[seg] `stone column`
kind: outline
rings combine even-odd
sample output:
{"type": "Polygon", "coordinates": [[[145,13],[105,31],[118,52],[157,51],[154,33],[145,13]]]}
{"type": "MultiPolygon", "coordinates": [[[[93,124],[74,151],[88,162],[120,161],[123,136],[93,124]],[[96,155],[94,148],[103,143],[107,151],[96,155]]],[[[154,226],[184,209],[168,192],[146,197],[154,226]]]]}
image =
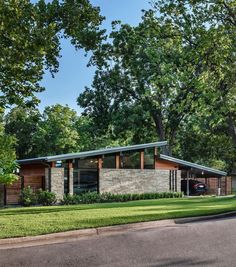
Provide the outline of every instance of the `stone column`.
{"type": "Polygon", "coordinates": [[[61,200],[63,198],[64,192],[64,168],[51,168],[51,192],[52,192],[56,193],[57,199],[57,200],[61,200]]]}
{"type": "Polygon", "coordinates": [[[64,194],[64,168],[58,168],[53,167],[49,168],[46,168],[45,171],[45,188],[50,191],[56,193],[57,199],[58,201],[62,199],[64,194]]]}
{"type": "Polygon", "coordinates": [[[72,195],[73,195],[73,168],[69,168],[69,178],[68,176],[69,182],[69,194],[72,195]]]}

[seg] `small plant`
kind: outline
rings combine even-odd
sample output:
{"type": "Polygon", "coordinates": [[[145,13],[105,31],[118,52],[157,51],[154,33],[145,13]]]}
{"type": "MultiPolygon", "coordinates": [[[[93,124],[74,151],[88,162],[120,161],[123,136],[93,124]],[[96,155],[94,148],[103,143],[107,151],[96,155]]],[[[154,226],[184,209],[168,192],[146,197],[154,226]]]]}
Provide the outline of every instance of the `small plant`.
{"type": "Polygon", "coordinates": [[[81,197],[80,195],[73,195],[67,194],[63,196],[63,198],[60,203],[62,204],[60,205],[73,205],[80,204],[82,202],[81,197]]]}
{"type": "Polygon", "coordinates": [[[89,192],[81,195],[81,199],[82,203],[87,204],[93,203],[97,203],[101,202],[100,199],[100,194],[99,194],[96,192],[89,192]]]}
{"type": "Polygon", "coordinates": [[[38,204],[40,204],[44,206],[49,206],[55,204],[57,200],[56,195],[54,192],[44,191],[41,189],[37,192],[37,200],[38,204]]]}
{"type": "Polygon", "coordinates": [[[101,194],[94,192],[89,192],[79,195],[64,195],[63,199],[61,202],[62,205],[66,205],[85,204],[99,203],[118,202],[124,202],[138,200],[152,199],[167,198],[182,198],[184,193],[180,192],[164,192],[156,193],[126,194],[114,194],[106,192],[101,194]]]}
{"type": "Polygon", "coordinates": [[[21,190],[20,202],[22,206],[28,207],[36,204],[37,201],[36,194],[35,194],[30,186],[27,187],[21,190]]]}

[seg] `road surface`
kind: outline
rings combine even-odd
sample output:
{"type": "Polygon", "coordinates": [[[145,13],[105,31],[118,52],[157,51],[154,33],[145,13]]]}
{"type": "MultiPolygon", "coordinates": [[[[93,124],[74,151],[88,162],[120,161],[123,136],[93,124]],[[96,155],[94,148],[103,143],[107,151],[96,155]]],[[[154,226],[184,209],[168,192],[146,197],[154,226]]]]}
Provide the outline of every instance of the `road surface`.
{"type": "Polygon", "coordinates": [[[0,267],[4,266],[8,267],[15,266],[38,266],[42,267],[47,266],[77,266],[81,267],[104,266],[108,267],[129,266],[141,267],[146,266],[152,267],[185,266],[199,266],[203,267],[207,266],[222,267],[236,266],[236,217],[231,219],[217,220],[204,222],[181,224],[175,226],[163,227],[159,227],[155,229],[148,229],[110,235],[91,237],[73,242],[60,244],[48,245],[16,249],[0,250],[0,267]]]}

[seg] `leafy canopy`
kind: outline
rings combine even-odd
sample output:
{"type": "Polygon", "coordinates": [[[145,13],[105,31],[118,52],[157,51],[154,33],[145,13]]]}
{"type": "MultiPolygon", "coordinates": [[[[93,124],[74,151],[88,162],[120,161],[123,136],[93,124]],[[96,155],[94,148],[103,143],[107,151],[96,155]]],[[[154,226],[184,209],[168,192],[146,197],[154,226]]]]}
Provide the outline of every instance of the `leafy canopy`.
{"type": "Polygon", "coordinates": [[[96,48],[101,39],[104,32],[98,29],[103,18],[99,14],[99,8],[92,6],[88,0],[62,0],[64,1],[53,0],[50,4],[43,0],[39,0],[36,4],[31,3],[30,0],[0,0],[0,100],[0,107],[4,107],[8,105],[16,104],[20,105],[25,104],[29,105],[37,103],[38,101],[34,94],[40,92],[44,89],[39,83],[42,78],[46,68],[53,74],[57,72],[59,66],[58,59],[60,56],[60,41],[63,37],[69,39],[76,49],[84,48],[87,51],[96,48]]]}
{"type": "MultiPolygon", "coordinates": [[[[1,117],[0,128],[0,184],[10,184],[19,178],[14,173],[18,166],[16,162],[16,157],[14,147],[15,143],[15,139],[11,136],[5,134],[2,119],[1,117]]],[[[2,118],[2,113],[1,116],[2,118]]]]}

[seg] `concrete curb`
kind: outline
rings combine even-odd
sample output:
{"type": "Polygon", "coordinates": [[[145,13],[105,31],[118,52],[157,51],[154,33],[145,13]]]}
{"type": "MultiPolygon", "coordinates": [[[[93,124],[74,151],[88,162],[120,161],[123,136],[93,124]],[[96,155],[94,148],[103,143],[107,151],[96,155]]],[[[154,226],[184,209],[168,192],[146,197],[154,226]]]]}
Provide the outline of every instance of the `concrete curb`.
{"type": "Polygon", "coordinates": [[[223,213],[219,214],[203,216],[193,217],[182,218],[176,219],[174,220],[176,224],[184,224],[193,222],[208,221],[208,220],[221,219],[235,217],[236,215],[236,211],[232,211],[232,212],[223,213]]]}
{"type": "Polygon", "coordinates": [[[81,239],[84,239],[89,237],[93,237],[101,235],[108,235],[140,230],[149,229],[159,227],[166,227],[173,226],[177,224],[185,224],[187,223],[204,221],[216,219],[220,219],[234,217],[236,216],[236,211],[221,214],[205,216],[184,218],[165,220],[136,223],[127,224],[111,226],[102,227],[70,231],[57,233],[48,234],[37,236],[24,237],[14,238],[0,239],[0,250],[9,249],[28,247],[36,246],[53,244],[71,242],[81,239]]]}
{"type": "Polygon", "coordinates": [[[176,225],[174,220],[161,220],[159,221],[154,221],[137,223],[127,224],[112,226],[101,227],[88,229],[84,229],[71,231],[57,233],[41,235],[40,236],[22,237],[16,238],[0,239],[0,250],[7,249],[19,248],[36,246],[61,243],[77,241],[75,240],[82,239],[89,237],[92,237],[102,235],[108,235],[120,233],[154,228],[159,227],[164,227],[176,225]]]}

